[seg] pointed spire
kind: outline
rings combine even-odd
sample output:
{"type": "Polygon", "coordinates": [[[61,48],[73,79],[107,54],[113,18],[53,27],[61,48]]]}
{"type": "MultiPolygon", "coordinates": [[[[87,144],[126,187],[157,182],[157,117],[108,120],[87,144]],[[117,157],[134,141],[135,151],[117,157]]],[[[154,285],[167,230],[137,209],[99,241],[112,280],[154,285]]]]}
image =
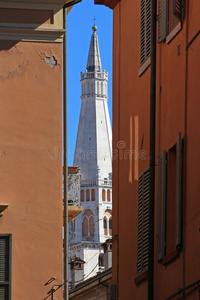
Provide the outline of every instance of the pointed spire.
{"type": "Polygon", "coordinates": [[[102,72],[102,70],[100,54],[98,41],[98,37],[96,33],[97,29],[97,28],[95,25],[92,27],[93,33],[91,37],[90,47],[89,52],[87,64],[86,70],[89,72],[102,72]]]}

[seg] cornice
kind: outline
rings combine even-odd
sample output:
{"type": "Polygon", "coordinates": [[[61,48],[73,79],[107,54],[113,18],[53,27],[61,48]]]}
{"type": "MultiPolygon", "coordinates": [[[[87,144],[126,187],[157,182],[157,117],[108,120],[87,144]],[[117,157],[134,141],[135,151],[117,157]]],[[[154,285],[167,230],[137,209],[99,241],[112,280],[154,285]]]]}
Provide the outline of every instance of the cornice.
{"type": "Polygon", "coordinates": [[[53,42],[62,42],[63,34],[64,36],[65,30],[63,29],[36,29],[16,28],[11,28],[1,27],[0,25],[0,40],[13,40],[30,41],[34,41],[53,42]]]}
{"type": "Polygon", "coordinates": [[[99,4],[104,5],[110,8],[110,9],[114,9],[116,6],[120,1],[121,0],[94,0],[95,5],[96,4],[99,4]]]}
{"type": "Polygon", "coordinates": [[[29,4],[27,3],[32,4],[36,4],[57,5],[64,6],[62,5],[66,4],[72,0],[66,0],[68,1],[64,0],[8,0],[4,1],[0,0],[0,3],[4,2],[9,3],[16,3],[23,4],[21,3],[29,4]]]}

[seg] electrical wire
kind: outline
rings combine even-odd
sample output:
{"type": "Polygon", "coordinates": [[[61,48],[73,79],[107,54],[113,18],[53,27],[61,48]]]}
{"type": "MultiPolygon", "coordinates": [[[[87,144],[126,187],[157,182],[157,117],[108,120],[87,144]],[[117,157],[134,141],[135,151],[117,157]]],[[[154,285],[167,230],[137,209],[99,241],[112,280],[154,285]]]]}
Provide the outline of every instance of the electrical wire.
{"type": "MultiPolygon", "coordinates": [[[[85,280],[89,275],[90,277],[90,275],[95,269],[98,265],[100,263],[97,263],[94,268],[90,271],[91,272],[87,274],[82,280],[78,281],[73,281],[75,282],[69,281],[69,279],[65,282],[64,283],[59,285],[58,288],[57,288],[54,290],[52,290],[52,293],[48,295],[48,296],[43,299],[44,300],[48,299],[53,294],[62,287],[64,286],[69,282],[76,283],[85,281],[85,280]]],[[[96,255],[100,253],[101,250],[95,254],[92,258],[89,259],[87,263],[96,255]]],[[[76,274],[78,271],[75,273],[76,274]]]]}
{"type": "MultiPolygon", "coordinates": [[[[99,249],[99,251],[96,253],[85,263],[85,265],[88,264],[90,260],[91,261],[97,254],[100,254],[102,250],[102,249],[99,249]]],[[[74,276],[78,272],[78,270],[74,273],[74,276]]],[[[72,276],[70,276],[70,278],[68,279],[69,282],[69,279],[71,279],[72,276]]],[[[71,281],[70,282],[71,282],[71,281]]]]}

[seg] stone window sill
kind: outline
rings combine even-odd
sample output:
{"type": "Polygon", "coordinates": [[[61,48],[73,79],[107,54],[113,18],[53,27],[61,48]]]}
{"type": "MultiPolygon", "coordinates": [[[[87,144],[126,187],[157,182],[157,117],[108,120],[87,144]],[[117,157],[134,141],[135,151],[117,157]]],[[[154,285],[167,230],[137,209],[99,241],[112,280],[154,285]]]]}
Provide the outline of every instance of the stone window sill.
{"type": "Polygon", "coordinates": [[[181,22],[179,22],[171,32],[170,32],[166,38],[166,43],[169,44],[172,40],[179,32],[181,29],[181,22]]]}
{"type": "Polygon", "coordinates": [[[149,67],[151,63],[151,57],[149,57],[142,65],[139,70],[138,73],[139,78],[147,69],[149,67]]]}

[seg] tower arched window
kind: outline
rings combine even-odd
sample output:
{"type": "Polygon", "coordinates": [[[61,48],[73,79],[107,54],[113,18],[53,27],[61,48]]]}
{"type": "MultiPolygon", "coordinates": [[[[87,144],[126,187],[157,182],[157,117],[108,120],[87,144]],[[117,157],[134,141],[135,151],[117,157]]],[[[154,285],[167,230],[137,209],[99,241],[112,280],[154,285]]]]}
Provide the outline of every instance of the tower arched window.
{"type": "Polygon", "coordinates": [[[93,212],[89,209],[86,209],[83,215],[83,237],[87,238],[85,239],[87,240],[91,240],[91,239],[94,235],[95,230],[94,221],[94,216],[93,212]]]}
{"type": "Polygon", "coordinates": [[[110,216],[109,221],[109,235],[112,236],[112,216],[110,216]]]}
{"type": "Polygon", "coordinates": [[[81,200],[83,203],[85,196],[85,194],[84,196],[85,192],[82,188],[81,193],[81,200]]]}
{"type": "Polygon", "coordinates": [[[95,82],[93,80],[92,85],[92,94],[95,94],[95,82]]]}
{"type": "Polygon", "coordinates": [[[95,189],[92,189],[92,201],[95,201],[95,189]]]}
{"type": "Polygon", "coordinates": [[[112,211],[111,209],[107,209],[104,213],[103,217],[103,221],[104,235],[108,235],[112,236],[112,211]]]}
{"type": "Polygon", "coordinates": [[[88,236],[88,231],[89,227],[88,224],[88,218],[89,217],[85,216],[83,218],[83,235],[84,237],[88,236]]]}
{"type": "Polygon", "coordinates": [[[104,235],[107,235],[107,218],[108,217],[104,216],[103,221],[104,235]]]}
{"type": "Polygon", "coordinates": [[[89,236],[94,236],[94,217],[91,215],[89,218],[89,236]]]}
{"type": "Polygon", "coordinates": [[[86,201],[90,201],[90,190],[88,188],[86,191],[86,201]]]}
{"type": "Polygon", "coordinates": [[[97,82],[97,95],[99,95],[99,82],[97,82]]]}
{"type": "Polygon", "coordinates": [[[102,201],[105,201],[105,189],[103,189],[102,192],[102,201]]]}
{"type": "Polygon", "coordinates": [[[107,193],[107,201],[110,201],[110,190],[108,188],[107,193]]]}
{"type": "Polygon", "coordinates": [[[104,92],[103,89],[103,82],[101,82],[101,95],[105,94],[102,92],[104,92]]]}

